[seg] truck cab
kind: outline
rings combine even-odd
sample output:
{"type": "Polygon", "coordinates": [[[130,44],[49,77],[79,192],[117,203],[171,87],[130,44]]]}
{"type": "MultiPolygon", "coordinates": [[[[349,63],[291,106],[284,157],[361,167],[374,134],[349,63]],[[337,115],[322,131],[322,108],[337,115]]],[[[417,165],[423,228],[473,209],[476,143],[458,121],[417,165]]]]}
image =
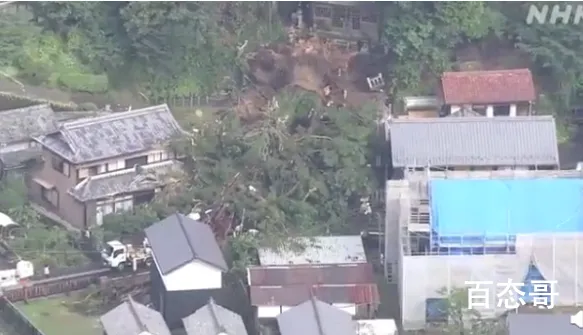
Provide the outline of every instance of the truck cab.
{"type": "Polygon", "coordinates": [[[143,263],[147,266],[150,266],[152,261],[152,253],[149,245],[147,239],[144,239],[141,248],[135,248],[130,244],[124,244],[118,240],[114,240],[106,242],[106,247],[102,252],[102,259],[108,267],[115,268],[122,270],[127,266],[133,266],[134,270],[138,265],[143,263]]]}

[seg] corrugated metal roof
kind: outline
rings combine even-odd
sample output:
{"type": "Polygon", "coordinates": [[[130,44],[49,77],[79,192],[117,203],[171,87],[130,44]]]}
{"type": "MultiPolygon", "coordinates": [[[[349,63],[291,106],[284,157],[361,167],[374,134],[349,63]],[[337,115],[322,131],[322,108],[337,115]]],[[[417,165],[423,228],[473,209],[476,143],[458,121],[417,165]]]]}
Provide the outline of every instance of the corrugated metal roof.
{"type": "Polygon", "coordinates": [[[320,236],[309,238],[306,237],[295,240],[304,247],[302,250],[286,249],[275,250],[268,248],[263,248],[258,250],[260,263],[262,266],[277,265],[287,265],[334,264],[357,263],[366,263],[366,256],[360,234],[352,236],[320,236]]]}
{"type": "Polygon", "coordinates": [[[393,167],[460,166],[505,166],[528,165],[558,165],[559,159],[556,129],[554,117],[549,116],[524,116],[520,117],[476,117],[409,119],[405,120],[395,119],[389,122],[393,167]]]}
{"type": "Polygon", "coordinates": [[[507,319],[509,335],[545,335],[552,334],[571,335],[582,334],[583,330],[570,323],[570,315],[566,314],[509,314],[507,319]]]}
{"type": "Polygon", "coordinates": [[[452,72],[447,72],[442,75],[442,86],[444,102],[447,104],[474,104],[503,103],[529,101],[535,101],[536,95],[533,80],[530,70],[526,69],[516,69],[512,70],[482,71],[452,72]]]}
{"type": "Polygon", "coordinates": [[[254,286],[278,286],[301,285],[314,285],[323,284],[334,285],[357,284],[370,284],[375,282],[372,265],[367,263],[356,264],[336,265],[318,267],[296,266],[286,268],[254,267],[249,268],[249,285],[254,286]]]}
{"type": "Polygon", "coordinates": [[[360,305],[367,304],[374,304],[379,303],[379,294],[377,285],[376,284],[362,284],[346,286],[334,286],[320,285],[312,286],[302,285],[282,286],[278,287],[274,286],[251,286],[250,290],[251,304],[255,306],[263,306],[267,305],[282,306],[295,306],[309,299],[314,296],[320,300],[329,303],[343,303],[360,305]]]}

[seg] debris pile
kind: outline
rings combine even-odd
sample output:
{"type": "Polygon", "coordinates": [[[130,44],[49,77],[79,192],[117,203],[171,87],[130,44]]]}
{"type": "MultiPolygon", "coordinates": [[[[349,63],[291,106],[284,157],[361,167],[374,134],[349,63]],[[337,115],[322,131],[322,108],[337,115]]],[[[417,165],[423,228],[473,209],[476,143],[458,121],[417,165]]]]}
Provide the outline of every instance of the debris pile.
{"type": "Polygon", "coordinates": [[[368,102],[376,100],[383,100],[383,94],[379,92],[380,85],[375,85],[371,91],[371,77],[376,84],[379,76],[384,71],[385,61],[383,55],[376,56],[366,53],[349,52],[338,47],[329,41],[315,36],[300,38],[292,35],[289,37],[295,41],[290,44],[275,44],[266,46],[246,55],[248,70],[247,76],[254,85],[245,91],[240,98],[237,109],[240,116],[249,117],[264,109],[272,98],[281,90],[296,87],[319,95],[324,105],[329,106],[344,106],[359,107],[368,102]]]}

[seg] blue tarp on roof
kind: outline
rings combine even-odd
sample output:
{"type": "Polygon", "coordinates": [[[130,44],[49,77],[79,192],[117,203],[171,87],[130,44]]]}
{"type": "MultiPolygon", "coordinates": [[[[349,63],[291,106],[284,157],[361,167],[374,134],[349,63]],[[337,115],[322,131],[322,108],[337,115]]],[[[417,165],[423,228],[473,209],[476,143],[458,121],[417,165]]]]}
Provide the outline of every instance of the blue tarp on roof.
{"type": "Polygon", "coordinates": [[[458,179],[454,180],[434,180],[430,182],[431,225],[433,231],[441,241],[463,237],[469,239],[498,240],[501,244],[503,240],[514,239],[517,234],[546,233],[554,232],[558,233],[583,232],[583,179],[564,179],[547,179],[479,180],[458,179]]]}

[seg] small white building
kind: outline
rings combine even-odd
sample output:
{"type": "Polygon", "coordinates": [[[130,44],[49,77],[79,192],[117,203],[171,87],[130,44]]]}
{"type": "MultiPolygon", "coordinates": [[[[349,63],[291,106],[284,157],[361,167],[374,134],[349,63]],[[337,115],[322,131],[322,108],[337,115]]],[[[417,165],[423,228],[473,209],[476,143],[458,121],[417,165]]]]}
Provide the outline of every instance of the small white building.
{"type": "Polygon", "coordinates": [[[172,327],[177,323],[181,323],[182,319],[191,314],[197,309],[208,302],[209,298],[213,293],[222,288],[222,273],[228,270],[223,254],[210,227],[203,222],[197,221],[177,213],[147,228],[145,232],[151,247],[155,266],[151,272],[152,281],[151,298],[156,309],[161,312],[168,324],[172,327]]]}
{"type": "Polygon", "coordinates": [[[370,315],[378,305],[378,289],[375,281],[372,267],[367,261],[361,236],[328,236],[316,237],[312,239],[304,238],[299,242],[306,248],[301,251],[295,250],[280,250],[262,249],[258,250],[260,265],[247,268],[251,304],[257,308],[257,318],[274,318],[293,307],[298,305],[314,296],[352,315],[370,315]]]}
{"type": "Polygon", "coordinates": [[[454,114],[466,109],[472,110],[485,117],[507,116],[512,117],[529,115],[533,114],[532,106],[537,97],[531,72],[527,69],[513,69],[511,70],[477,71],[445,72],[441,77],[442,91],[442,98],[445,105],[449,107],[449,113],[454,114]]]}

